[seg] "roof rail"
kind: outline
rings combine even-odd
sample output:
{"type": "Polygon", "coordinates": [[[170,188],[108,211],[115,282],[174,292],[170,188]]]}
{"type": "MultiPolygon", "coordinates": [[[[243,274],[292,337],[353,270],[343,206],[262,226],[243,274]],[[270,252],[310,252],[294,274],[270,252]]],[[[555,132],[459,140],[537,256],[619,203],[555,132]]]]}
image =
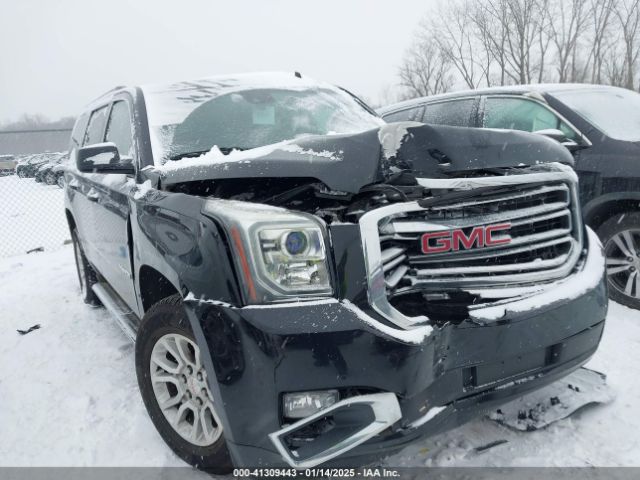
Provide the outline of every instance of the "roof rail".
{"type": "Polygon", "coordinates": [[[94,101],[98,100],[110,94],[122,89],[126,88],[126,85],[119,85],[105,92],[94,99],[94,101]]]}

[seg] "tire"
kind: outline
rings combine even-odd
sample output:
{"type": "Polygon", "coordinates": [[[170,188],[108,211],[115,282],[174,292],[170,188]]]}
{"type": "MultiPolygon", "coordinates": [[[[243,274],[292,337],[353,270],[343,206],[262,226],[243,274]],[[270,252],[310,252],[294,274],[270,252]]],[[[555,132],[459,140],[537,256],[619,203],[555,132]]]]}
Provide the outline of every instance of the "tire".
{"type": "Polygon", "coordinates": [[[200,360],[199,351],[183,308],[181,297],[176,294],[160,301],[151,307],[143,317],[136,339],[136,370],[139,387],[146,409],[159,434],[167,444],[181,459],[195,467],[216,474],[228,474],[233,467],[207,381],[206,374],[200,360]],[[194,435],[192,428],[196,421],[195,410],[202,414],[210,434],[205,433],[200,422],[194,435]],[[158,361],[168,369],[159,366],[158,361]],[[157,374],[156,381],[151,380],[157,374]],[[160,405],[162,401],[164,409],[160,405]]]}
{"type": "Polygon", "coordinates": [[[64,175],[58,175],[55,182],[59,188],[64,188],[65,182],[64,175]]]}
{"type": "Polygon", "coordinates": [[[27,178],[25,172],[21,169],[20,168],[17,172],[17,176],[21,179],[27,178]]]}
{"type": "Polygon", "coordinates": [[[607,261],[607,275],[609,287],[609,298],[617,302],[634,309],[640,309],[640,213],[623,213],[610,218],[599,227],[598,234],[603,244],[607,261]]]}
{"type": "Polygon", "coordinates": [[[44,183],[46,183],[48,185],[54,185],[55,183],[55,176],[51,173],[47,173],[45,177],[44,178],[44,183]]]}
{"type": "Polygon", "coordinates": [[[82,298],[85,303],[94,306],[100,306],[101,302],[92,290],[92,286],[98,282],[97,275],[95,271],[86,258],[79,240],[76,229],[73,229],[71,233],[75,259],[82,298]]]}

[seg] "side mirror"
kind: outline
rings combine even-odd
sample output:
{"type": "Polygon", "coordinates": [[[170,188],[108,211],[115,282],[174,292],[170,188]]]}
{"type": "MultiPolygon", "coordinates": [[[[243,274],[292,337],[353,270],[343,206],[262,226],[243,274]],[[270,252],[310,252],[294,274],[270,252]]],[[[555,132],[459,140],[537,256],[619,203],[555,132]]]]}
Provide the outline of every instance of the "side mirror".
{"type": "Polygon", "coordinates": [[[562,144],[567,139],[565,134],[561,130],[557,129],[544,129],[533,132],[535,133],[552,139],[562,144]]]}
{"type": "Polygon", "coordinates": [[[578,143],[573,140],[567,138],[565,134],[559,129],[545,129],[532,132],[550,138],[558,142],[568,149],[572,153],[582,149],[587,148],[587,145],[582,144],[578,143]]]}
{"type": "Polygon", "coordinates": [[[76,164],[79,171],[84,173],[123,174],[134,174],[135,170],[132,161],[122,161],[117,148],[114,143],[109,142],[83,147],[77,151],[76,158],[76,164]]]}

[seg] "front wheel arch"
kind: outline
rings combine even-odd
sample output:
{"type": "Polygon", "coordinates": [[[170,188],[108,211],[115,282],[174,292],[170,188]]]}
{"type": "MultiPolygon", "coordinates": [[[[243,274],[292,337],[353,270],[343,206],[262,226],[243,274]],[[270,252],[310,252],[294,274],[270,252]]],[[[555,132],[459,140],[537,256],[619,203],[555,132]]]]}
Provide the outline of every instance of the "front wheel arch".
{"type": "Polygon", "coordinates": [[[636,192],[628,192],[624,193],[612,193],[603,195],[587,203],[583,208],[583,214],[585,223],[597,232],[601,226],[608,220],[613,217],[627,212],[640,211],[640,193],[636,192]]]}
{"type": "MultiPolygon", "coordinates": [[[[224,435],[220,436],[212,445],[200,446],[192,444],[183,438],[171,425],[164,414],[153,389],[151,373],[150,369],[154,347],[164,336],[178,334],[187,338],[197,345],[190,323],[183,306],[183,301],[179,293],[162,299],[153,305],[145,314],[138,330],[135,348],[136,364],[136,372],[139,386],[145,406],[154,425],[163,439],[178,456],[191,465],[215,474],[223,474],[230,473],[233,466],[224,435]]],[[[209,377],[209,385],[216,381],[214,372],[206,372],[209,377]]],[[[222,404],[214,404],[215,408],[224,408],[222,404]]],[[[221,423],[217,424],[222,427],[221,423]]]]}

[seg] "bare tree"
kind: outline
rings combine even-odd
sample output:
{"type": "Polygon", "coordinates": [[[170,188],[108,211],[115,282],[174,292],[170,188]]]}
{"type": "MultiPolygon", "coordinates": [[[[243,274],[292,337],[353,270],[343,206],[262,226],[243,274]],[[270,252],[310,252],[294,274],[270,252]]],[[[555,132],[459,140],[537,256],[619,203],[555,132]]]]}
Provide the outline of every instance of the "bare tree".
{"type": "Polygon", "coordinates": [[[428,29],[433,32],[442,52],[443,52],[469,88],[476,88],[481,84],[483,79],[489,79],[489,66],[490,62],[487,57],[487,52],[482,49],[476,40],[476,33],[473,20],[469,13],[473,4],[467,1],[449,3],[446,8],[441,9],[436,19],[423,26],[424,29],[428,29]]]}
{"type": "Polygon", "coordinates": [[[485,52],[486,63],[487,65],[485,74],[487,86],[494,84],[505,85],[506,81],[506,33],[507,23],[502,16],[506,13],[505,10],[493,10],[491,6],[478,2],[473,8],[469,10],[469,14],[478,36],[480,42],[485,52]],[[497,67],[498,72],[495,78],[491,71],[497,67]]]}
{"type": "Polygon", "coordinates": [[[431,15],[430,20],[421,22],[415,44],[405,57],[400,72],[402,84],[413,94],[424,95],[448,90],[455,84],[476,88],[483,84],[489,85],[521,84],[546,81],[607,83],[640,90],[640,0],[441,0],[438,16],[431,15]]]}
{"type": "Polygon", "coordinates": [[[411,47],[406,53],[399,71],[400,83],[406,90],[406,96],[411,97],[432,95],[449,91],[453,85],[454,81],[448,54],[442,51],[439,43],[429,31],[422,31],[411,47]]]}
{"type": "Polygon", "coordinates": [[[31,130],[54,129],[71,129],[75,121],[74,117],[63,117],[57,120],[50,120],[45,116],[41,114],[28,114],[24,113],[16,120],[3,123],[0,123],[0,130],[31,130]]]}
{"type": "Polygon", "coordinates": [[[548,31],[549,16],[548,7],[549,0],[482,0],[475,3],[474,8],[467,8],[466,11],[476,29],[476,48],[482,46],[491,69],[497,69],[497,83],[503,85],[509,83],[524,83],[543,79],[545,72],[545,62],[550,42],[548,31]]]}
{"type": "Polygon", "coordinates": [[[640,0],[616,0],[614,11],[619,23],[623,44],[622,48],[624,57],[624,79],[622,85],[629,89],[633,89],[637,88],[635,84],[635,76],[637,65],[638,56],[640,53],[640,0]]]}
{"type": "Polygon", "coordinates": [[[590,78],[592,83],[603,83],[603,72],[605,57],[610,46],[606,43],[607,34],[610,33],[610,29],[613,7],[615,0],[590,0],[589,17],[591,20],[591,28],[592,32],[591,41],[591,50],[588,56],[587,65],[591,63],[591,76],[590,78]]]}
{"type": "Polygon", "coordinates": [[[590,12],[584,0],[567,0],[553,3],[553,7],[549,23],[549,35],[555,47],[557,61],[556,66],[558,74],[557,81],[564,82],[576,81],[579,74],[577,70],[579,40],[585,32],[590,12]]]}
{"type": "Polygon", "coordinates": [[[503,17],[507,23],[506,28],[507,37],[506,48],[506,54],[507,62],[510,68],[507,72],[514,81],[521,84],[532,82],[535,78],[534,73],[542,71],[541,60],[546,54],[547,43],[541,36],[545,34],[545,30],[542,26],[547,17],[547,0],[491,0],[487,3],[498,3],[500,9],[506,10],[503,17]]]}

